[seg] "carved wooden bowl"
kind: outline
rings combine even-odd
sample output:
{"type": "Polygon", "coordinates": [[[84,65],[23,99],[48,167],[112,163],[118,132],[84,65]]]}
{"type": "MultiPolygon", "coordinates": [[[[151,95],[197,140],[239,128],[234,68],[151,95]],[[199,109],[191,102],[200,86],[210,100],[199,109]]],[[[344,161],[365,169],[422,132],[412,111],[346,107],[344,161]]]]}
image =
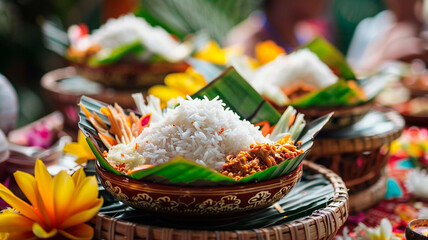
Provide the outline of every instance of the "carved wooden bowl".
{"type": "Polygon", "coordinates": [[[240,215],[262,209],[272,205],[287,195],[294,186],[300,179],[302,175],[302,165],[289,174],[275,179],[256,183],[229,186],[209,187],[191,187],[155,184],[155,183],[134,180],[124,176],[117,175],[103,168],[97,161],[96,164],[96,170],[103,186],[110,193],[118,200],[134,208],[163,215],[192,217],[211,216],[219,217],[226,216],[240,215]]]}

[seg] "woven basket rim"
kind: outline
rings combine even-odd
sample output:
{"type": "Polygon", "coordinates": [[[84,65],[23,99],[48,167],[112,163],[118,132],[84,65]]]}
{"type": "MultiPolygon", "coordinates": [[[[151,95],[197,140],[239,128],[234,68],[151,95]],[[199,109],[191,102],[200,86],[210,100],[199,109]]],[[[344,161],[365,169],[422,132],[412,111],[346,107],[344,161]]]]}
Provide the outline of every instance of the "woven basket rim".
{"type": "MultiPolygon", "coordinates": [[[[49,99],[60,99],[58,102],[60,103],[65,102],[68,104],[72,104],[77,106],[78,100],[82,94],[81,94],[79,94],[62,90],[58,87],[58,81],[78,75],[77,70],[72,66],[68,66],[70,67],[59,68],[46,73],[42,76],[41,81],[41,85],[46,97],[49,97],[49,99]]],[[[129,107],[134,106],[134,102],[130,94],[134,92],[138,89],[131,90],[127,89],[113,89],[105,86],[99,83],[100,87],[102,88],[99,93],[91,94],[86,93],[82,95],[85,95],[95,99],[104,102],[110,102],[110,103],[116,102],[122,106],[129,107]]],[[[142,88],[137,90],[144,93],[142,94],[146,94],[147,89],[142,88]]],[[[96,83],[96,82],[86,79],[88,81],[96,83]]]]}
{"type": "Polygon", "coordinates": [[[268,236],[274,239],[300,239],[304,237],[307,239],[330,239],[334,237],[339,229],[345,222],[348,216],[349,210],[349,198],[346,186],[341,178],[332,171],[320,165],[307,161],[303,161],[305,171],[315,172],[321,174],[327,178],[334,187],[334,195],[331,202],[327,206],[312,213],[312,215],[296,221],[272,227],[249,230],[229,231],[212,231],[190,230],[156,227],[130,223],[100,214],[99,214],[91,220],[91,224],[95,226],[95,238],[103,238],[112,239],[118,236],[117,233],[122,237],[126,235],[126,239],[134,239],[134,237],[150,239],[162,239],[166,237],[168,239],[191,239],[195,238],[200,239],[216,239],[219,237],[222,239],[257,239],[262,235],[268,236]],[[122,227],[123,232],[119,234],[116,230],[117,226],[122,227]],[[107,231],[107,237],[101,234],[103,231],[107,231]],[[141,232],[145,236],[136,236],[141,232]]]}
{"type": "Polygon", "coordinates": [[[368,188],[364,190],[354,193],[350,193],[350,198],[349,207],[351,212],[356,212],[361,211],[373,206],[381,201],[385,198],[385,194],[387,190],[387,178],[386,174],[382,174],[375,184],[368,188]]]}
{"type": "Polygon", "coordinates": [[[312,148],[311,155],[322,156],[337,154],[350,153],[360,152],[378,149],[384,145],[390,143],[401,136],[403,130],[405,125],[405,121],[401,115],[395,111],[390,109],[375,109],[379,112],[383,113],[385,117],[393,123],[395,127],[390,131],[378,134],[372,136],[368,136],[356,138],[337,138],[319,137],[314,141],[314,145],[312,148]]]}

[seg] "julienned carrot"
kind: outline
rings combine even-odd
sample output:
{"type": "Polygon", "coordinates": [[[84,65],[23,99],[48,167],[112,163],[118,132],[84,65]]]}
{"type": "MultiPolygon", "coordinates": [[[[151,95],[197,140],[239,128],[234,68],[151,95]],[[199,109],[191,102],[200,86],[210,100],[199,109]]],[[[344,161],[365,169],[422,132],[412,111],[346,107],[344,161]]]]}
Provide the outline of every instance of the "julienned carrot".
{"type": "Polygon", "coordinates": [[[88,119],[91,117],[93,117],[93,115],[89,112],[90,111],[85,108],[87,107],[84,107],[82,103],[79,103],[80,106],[83,111],[88,119]]]}
{"type": "Polygon", "coordinates": [[[266,136],[271,133],[272,129],[269,122],[267,121],[264,121],[260,122],[254,125],[257,126],[261,126],[261,127],[260,131],[262,132],[263,136],[266,136]]]}
{"type": "Polygon", "coordinates": [[[96,112],[93,112],[93,115],[95,119],[101,126],[107,130],[108,128],[108,127],[101,119],[97,114],[96,112]]]}
{"type": "Polygon", "coordinates": [[[290,117],[289,122],[289,126],[290,128],[293,124],[295,120],[296,116],[296,114],[292,114],[290,117]]]}
{"type": "Polygon", "coordinates": [[[154,167],[154,165],[144,164],[146,165],[140,165],[136,167],[133,169],[129,169],[126,174],[128,175],[140,170],[148,169],[149,168],[154,167]]]}
{"type": "Polygon", "coordinates": [[[108,109],[104,106],[102,108],[101,106],[100,112],[107,116],[110,114],[108,109]]]}
{"type": "Polygon", "coordinates": [[[115,139],[107,135],[100,133],[98,133],[98,134],[100,138],[107,148],[111,148],[113,146],[117,145],[118,143],[115,139]]]}

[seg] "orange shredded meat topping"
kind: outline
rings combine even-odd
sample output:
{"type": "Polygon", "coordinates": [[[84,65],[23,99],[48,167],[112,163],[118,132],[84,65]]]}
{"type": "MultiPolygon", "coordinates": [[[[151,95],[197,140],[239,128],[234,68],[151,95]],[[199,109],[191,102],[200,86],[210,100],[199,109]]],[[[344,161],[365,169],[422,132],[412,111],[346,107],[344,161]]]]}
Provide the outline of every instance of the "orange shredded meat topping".
{"type": "Polygon", "coordinates": [[[226,163],[222,167],[221,174],[234,178],[238,180],[253,174],[257,172],[262,171],[272,166],[277,165],[283,162],[294,158],[305,151],[302,149],[298,149],[289,135],[288,135],[275,143],[262,143],[250,144],[250,151],[242,151],[236,155],[230,155],[226,157],[226,163]]]}

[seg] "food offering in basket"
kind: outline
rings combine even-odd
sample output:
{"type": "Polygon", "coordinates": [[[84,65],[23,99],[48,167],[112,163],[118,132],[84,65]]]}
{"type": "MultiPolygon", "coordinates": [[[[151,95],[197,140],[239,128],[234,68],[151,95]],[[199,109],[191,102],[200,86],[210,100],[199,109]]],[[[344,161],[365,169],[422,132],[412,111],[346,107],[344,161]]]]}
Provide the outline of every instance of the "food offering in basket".
{"type": "Polygon", "coordinates": [[[253,87],[280,111],[284,111],[290,104],[301,112],[309,119],[313,119],[331,112],[336,112],[325,129],[335,129],[348,126],[360,120],[371,108],[373,104],[373,99],[382,88],[380,78],[359,80],[348,65],[339,51],[326,41],[321,38],[317,38],[308,44],[289,54],[281,54],[272,61],[252,71],[249,67],[238,68],[245,72],[246,79],[251,83],[253,87]]]}
{"type": "Polygon", "coordinates": [[[256,56],[253,58],[243,55],[244,50],[239,46],[232,46],[223,48],[218,45],[215,41],[211,40],[202,45],[195,53],[192,57],[185,60],[190,66],[182,73],[172,73],[167,75],[164,80],[164,84],[152,86],[148,91],[148,93],[157,97],[161,100],[162,107],[165,107],[169,100],[194,94],[215,79],[221,72],[225,70],[227,66],[234,66],[238,67],[242,64],[247,65],[252,69],[254,69],[269,62],[274,60],[278,55],[286,53],[283,49],[270,40],[258,43],[255,48],[256,56]]]}
{"type": "Polygon", "coordinates": [[[419,60],[414,60],[411,64],[401,63],[401,62],[390,64],[391,70],[396,72],[397,77],[387,87],[376,100],[381,104],[397,111],[405,118],[407,125],[411,126],[415,125],[422,126],[428,126],[428,106],[427,108],[428,98],[426,95],[428,94],[428,75],[425,64],[419,60]]]}
{"type": "Polygon", "coordinates": [[[412,126],[410,125],[424,126],[428,126],[428,97],[426,96],[420,96],[422,97],[417,97],[404,102],[392,105],[390,107],[398,112],[403,116],[405,120],[407,125],[412,126]]]}
{"type": "Polygon", "coordinates": [[[192,54],[194,50],[194,37],[189,37],[183,43],[160,27],[152,27],[145,19],[129,14],[115,19],[110,19],[98,29],[94,31],[90,34],[87,26],[83,24],[71,26],[68,31],[69,40],[71,44],[67,52],[67,57],[76,68],[81,75],[91,80],[99,82],[111,87],[127,88],[136,87],[145,87],[160,83],[167,74],[173,72],[183,72],[188,66],[183,60],[192,54]]]}
{"type": "Polygon", "coordinates": [[[403,64],[403,73],[401,78],[401,82],[404,86],[410,90],[412,97],[420,97],[428,94],[428,74],[425,63],[421,60],[417,59],[419,60],[415,60],[410,64],[403,64]]]}
{"type": "Polygon", "coordinates": [[[79,126],[87,137],[88,142],[98,159],[96,169],[104,186],[115,198],[135,208],[170,215],[204,216],[221,216],[246,213],[267,207],[284,197],[299,180],[302,174],[301,163],[312,145],[313,137],[328,120],[330,115],[306,125],[302,114],[298,114],[291,106],[281,117],[242,77],[243,86],[234,86],[242,89],[233,95],[225,87],[221,92],[219,83],[224,83],[225,79],[241,78],[233,68],[229,68],[214,82],[191,97],[178,100],[178,104],[161,110],[159,99],[149,96],[146,105],[141,93],[134,96],[139,113],[125,111],[119,106],[110,106],[85,97],[81,99],[81,119],[79,126]],[[248,103],[237,108],[237,102],[232,99],[241,93],[248,97],[248,103]],[[252,115],[244,118],[243,112],[252,115]]]}

